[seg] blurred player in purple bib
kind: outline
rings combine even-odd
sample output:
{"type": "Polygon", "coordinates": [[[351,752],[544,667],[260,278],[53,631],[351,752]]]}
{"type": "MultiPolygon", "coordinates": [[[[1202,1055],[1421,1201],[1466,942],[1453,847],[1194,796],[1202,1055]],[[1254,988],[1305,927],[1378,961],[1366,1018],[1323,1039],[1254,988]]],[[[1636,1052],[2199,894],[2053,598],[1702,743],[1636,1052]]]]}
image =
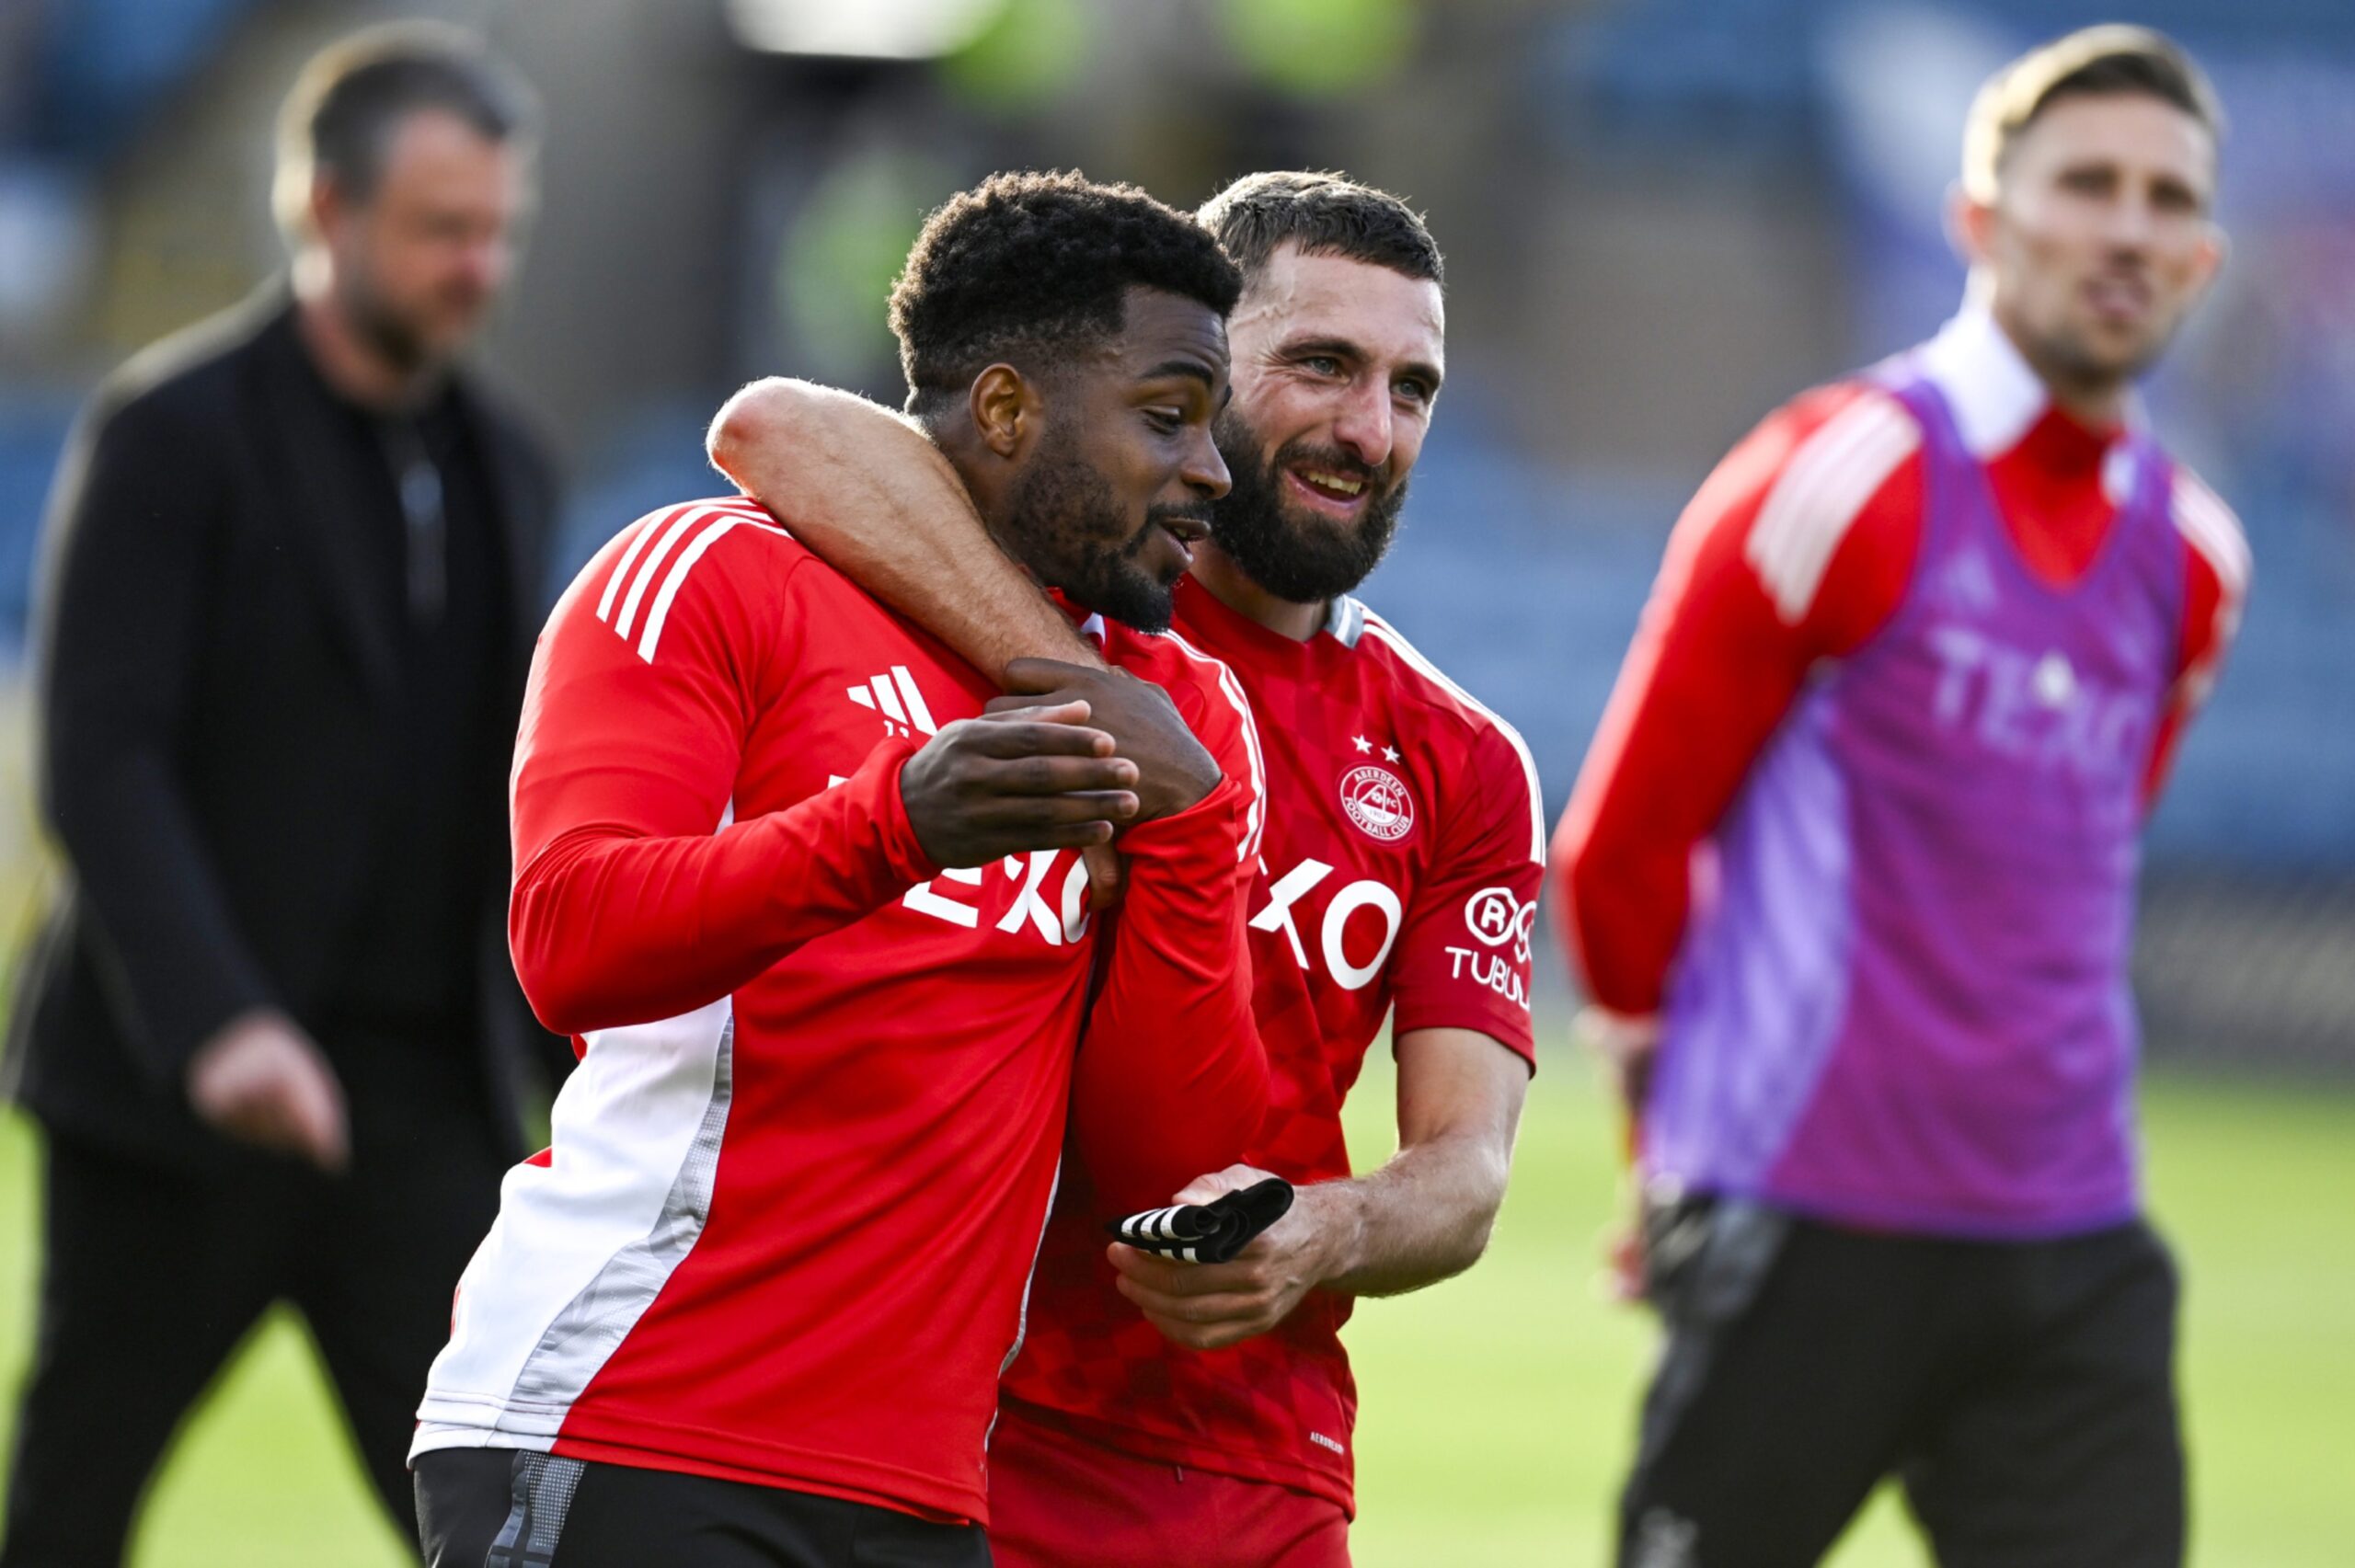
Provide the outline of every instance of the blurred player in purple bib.
{"type": "Polygon", "coordinates": [[[1931,342],[1782,409],[1720,466],[1679,525],[1654,601],[1556,842],[1565,933],[1598,1006],[1589,1022],[1625,1068],[1646,1196],[1640,1282],[1669,1330],[1622,1511],[1620,1562],[1647,1568],[1815,1562],[1882,1476],[1898,1474],[1942,1564],[2177,1564],[2183,1554],[2183,1467],[2172,1379],[2176,1279],[2165,1248],[2141,1219],[2131,1100],[2138,1033],[2128,979],[2141,827],[2177,736],[2210,686],[2246,587],[2247,554],[2230,511],[2143,429],[2131,390],[2213,278],[2223,244],[2211,216],[2220,114],[2198,67],[2159,35],[2112,26],[2076,33],[2029,53],[1991,80],[1972,109],[1952,226],[1971,267],[1965,310],[1931,342]]]}

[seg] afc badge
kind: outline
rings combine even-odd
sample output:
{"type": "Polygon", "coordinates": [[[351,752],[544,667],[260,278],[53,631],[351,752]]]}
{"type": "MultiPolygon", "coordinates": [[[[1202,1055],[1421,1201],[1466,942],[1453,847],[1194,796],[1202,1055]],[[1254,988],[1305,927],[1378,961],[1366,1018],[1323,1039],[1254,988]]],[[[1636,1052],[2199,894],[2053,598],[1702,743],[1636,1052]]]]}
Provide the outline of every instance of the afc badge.
{"type": "Polygon", "coordinates": [[[1350,821],[1369,836],[1386,844],[1405,838],[1415,825],[1414,805],[1403,782],[1384,767],[1368,764],[1354,768],[1344,776],[1339,786],[1339,802],[1350,821]]]}

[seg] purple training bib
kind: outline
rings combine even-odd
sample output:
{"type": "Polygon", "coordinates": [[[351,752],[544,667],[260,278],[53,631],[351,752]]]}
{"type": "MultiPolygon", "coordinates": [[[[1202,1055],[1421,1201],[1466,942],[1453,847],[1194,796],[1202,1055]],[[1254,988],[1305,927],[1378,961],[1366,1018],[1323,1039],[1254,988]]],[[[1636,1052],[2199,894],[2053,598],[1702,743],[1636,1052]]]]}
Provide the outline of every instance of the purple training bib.
{"type": "Polygon", "coordinates": [[[2092,566],[2067,589],[2037,578],[2006,532],[1982,466],[1965,447],[1942,393],[1901,361],[1888,387],[1921,425],[1925,509],[1915,570],[1893,618],[1865,647],[1810,684],[1763,755],[1713,841],[1719,875],[1701,890],[1669,985],[1660,1062],[1647,1123],[1647,1166],[1693,1190],[1752,1196],[1830,1220],[1934,1234],[2016,1238],[2089,1230],[2131,1217],[2139,1203],[2131,1093],[2139,1036],[2128,980],[2145,767],[2177,658],[2186,547],[2168,516],[2173,468],[2145,436],[2130,437],[2131,487],[2092,566]]]}

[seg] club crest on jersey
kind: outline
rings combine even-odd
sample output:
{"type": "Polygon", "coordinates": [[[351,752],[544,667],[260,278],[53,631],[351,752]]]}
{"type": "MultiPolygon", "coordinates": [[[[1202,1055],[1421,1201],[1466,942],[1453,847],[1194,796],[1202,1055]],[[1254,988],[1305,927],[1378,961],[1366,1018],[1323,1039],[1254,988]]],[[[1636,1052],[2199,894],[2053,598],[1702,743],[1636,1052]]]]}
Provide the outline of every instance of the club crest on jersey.
{"type": "Polygon", "coordinates": [[[1368,764],[1356,767],[1344,775],[1339,787],[1339,801],[1350,820],[1368,836],[1385,843],[1400,841],[1411,831],[1415,822],[1415,807],[1404,782],[1382,765],[1368,764]]]}

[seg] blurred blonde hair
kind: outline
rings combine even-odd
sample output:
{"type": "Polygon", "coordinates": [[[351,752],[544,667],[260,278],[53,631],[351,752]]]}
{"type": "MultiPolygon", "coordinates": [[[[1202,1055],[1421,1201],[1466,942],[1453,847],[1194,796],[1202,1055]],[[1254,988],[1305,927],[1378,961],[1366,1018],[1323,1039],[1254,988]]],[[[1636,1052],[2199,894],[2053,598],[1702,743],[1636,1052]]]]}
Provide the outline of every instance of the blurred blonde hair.
{"type": "Polygon", "coordinates": [[[2189,55],[2168,37],[2150,29],[2122,24],[2091,26],[2039,46],[1999,70],[1980,88],[1968,113],[1963,138],[1961,178],[1965,196],[1982,205],[1993,204],[2000,189],[2002,166],[2013,141],[2057,98],[2076,95],[2141,94],[2160,98],[2189,114],[2221,143],[2225,118],[2211,84],[2189,55]]]}

